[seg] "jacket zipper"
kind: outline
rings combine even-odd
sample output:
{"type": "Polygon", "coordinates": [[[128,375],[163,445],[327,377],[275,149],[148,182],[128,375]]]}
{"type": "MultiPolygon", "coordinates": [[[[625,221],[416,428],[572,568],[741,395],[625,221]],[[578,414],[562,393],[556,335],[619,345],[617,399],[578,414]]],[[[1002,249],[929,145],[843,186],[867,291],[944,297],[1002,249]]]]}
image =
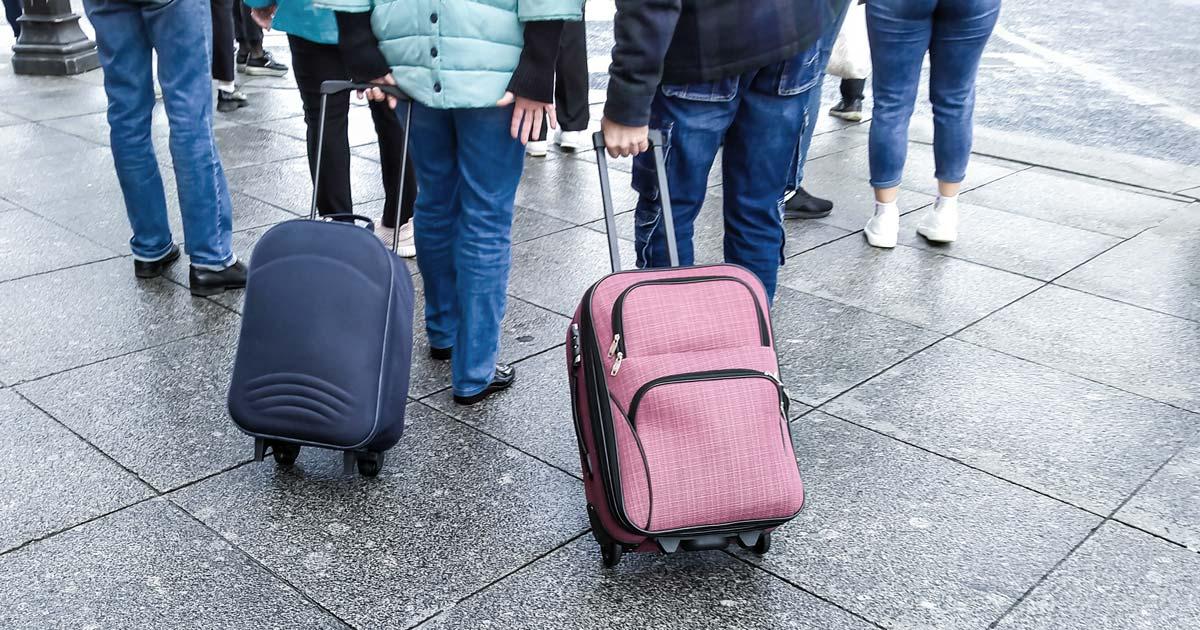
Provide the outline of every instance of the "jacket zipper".
{"type": "Polygon", "coordinates": [[[637,410],[642,398],[652,389],[661,385],[694,382],[748,378],[762,378],[771,381],[777,388],[780,399],[780,410],[785,420],[788,416],[788,411],[790,406],[784,385],[777,375],[772,373],[746,369],[726,369],[673,375],[656,378],[641,386],[635,393],[630,402],[628,418],[632,427],[637,430],[637,410]]]}
{"type": "Polygon", "coordinates": [[[770,337],[765,315],[757,297],[749,284],[738,278],[730,276],[697,276],[693,277],[659,279],[645,281],[632,284],[621,292],[614,303],[612,314],[612,324],[613,336],[608,353],[608,357],[615,360],[609,376],[617,376],[621,363],[626,355],[625,338],[623,332],[623,318],[622,314],[624,302],[629,293],[636,288],[643,286],[659,284],[663,285],[723,281],[737,282],[745,287],[750,294],[755,307],[760,334],[760,341],[762,346],[770,346],[770,337]]]}

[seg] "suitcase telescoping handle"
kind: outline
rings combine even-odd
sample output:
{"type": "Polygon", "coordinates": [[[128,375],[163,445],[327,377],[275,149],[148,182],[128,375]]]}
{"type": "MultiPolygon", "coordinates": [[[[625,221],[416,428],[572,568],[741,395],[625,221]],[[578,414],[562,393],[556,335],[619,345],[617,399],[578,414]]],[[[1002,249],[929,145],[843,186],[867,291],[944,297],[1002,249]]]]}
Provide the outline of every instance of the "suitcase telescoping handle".
{"type": "MultiPolygon", "coordinates": [[[[593,142],[597,157],[605,222],[605,230],[607,234],[612,272],[619,272],[621,268],[615,213],[607,162],[606,146],[602,132],[596,132],[593,136],[593,142]]],[[[672,267],[679,267],[679,260],[669,191],[666,174],[663,141],[663,137],[660,131],[651,129],[648,136],[651,149],[653,153],[658,180],[658,197],[662,207],[663,225],[667,241],[668,255],[672,267]]]]}
{"type": "MultiPolygon", "coordinates": [[[[402,146],[400,184],[400,188],[397,192],[397,197],[402,199],[408,159],[409,134],[408,126],[411,121],[412,101],[405,93],[396,86],[335,80],[323,82],[320,89],[321,99],[317,154],[313,179],[313,191],[309,219],[314,221],[317,217],[317,207],[319,180],[322,160],[325,128],[327,100],[329,96],[352,90],[365,90],[378,87],[386,94],[407,104],[404,122],[404,138],[402,146]]],[[[397,225],[393,235],[392,252],[398,252],[399,226],[397,225]]],[[[354,215],[343,215],[347,217],[354,217],[354,215]]]]}

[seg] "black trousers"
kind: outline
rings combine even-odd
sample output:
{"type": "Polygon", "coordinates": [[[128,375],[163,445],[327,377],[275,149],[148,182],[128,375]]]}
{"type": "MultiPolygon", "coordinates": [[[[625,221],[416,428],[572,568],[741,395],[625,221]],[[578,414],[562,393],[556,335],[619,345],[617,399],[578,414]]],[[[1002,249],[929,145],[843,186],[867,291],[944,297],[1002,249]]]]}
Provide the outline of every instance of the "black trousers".
{"type": "MultiPolygon", "coordinates": [[[[322,215],[353,212],[350,170],[351,155],[348,138],[349,92],[328,97],[320,180],[316,180],[318,212],[322,215]]],[[[307,133],[310,173],[315,173],[321,106],[320,84],[327,80],[347,80],[351,77],[336,45],[319,44],[290,34],[288,39],[292,55],[293,70],[303,103],[307,133]]],[[[405,171],[403,198],[400,198],[401,164],[405,130],[395,112],[382,102],[370,102],[370,108],[379,142],[380,158],[385,196],[383,224],[388,227],[397,227],[397,212],[402,225],[411,219],[417,191],[416,176],[410,160],[405,171]]]]}
{"type": "MultiPolygon", "coordinates": [[[[586,21],[565,21],[562,31],[556,67],[555,86],[556,118],[560,129],[564,131],[582,131],[588,128],[590,118],[589,97],[590,77],[587,64],[587,52],[586,21]]],[[[543,122],[542,139],[548,139],[548,124],[543,122]]]]}
{"type": "Polygon", "coordinates": [[[261,45],[263,38],[262,30],[253,22],[248,9],[240,0],[211,0],[213,32],[213,78],[222,81],[235,81],[235,40],[240,46],[253,45],[261,45]]]}
{"type": "Polygon", "coordinates": [[[250,13],[250,8],[240,0],[235,0],[236,6],[233,11],[234,19],[234,34],[240,50],[247,46],[261,47],[263,40],[263,31],[254,21],[250,13]]]}
{"type": "Polygon", "coordinates": [[[22,9],[21,0],[3,0],[6,18],[13,30],[15,36],[19,37],[20,33],[20,24],[16,21],[22,14],[22,9]]]}
{"type": "Polygon", "coordinates": [[[840,91],[843,101],[850,102],[863,99],[866,79],[842,79],[840,83],[840,91]]]}

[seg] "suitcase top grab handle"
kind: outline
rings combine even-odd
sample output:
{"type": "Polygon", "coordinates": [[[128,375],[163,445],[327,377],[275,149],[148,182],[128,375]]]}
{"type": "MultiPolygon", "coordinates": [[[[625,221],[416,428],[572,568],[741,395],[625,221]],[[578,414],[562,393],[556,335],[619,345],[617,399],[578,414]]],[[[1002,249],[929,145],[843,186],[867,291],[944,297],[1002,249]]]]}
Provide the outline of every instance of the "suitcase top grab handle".
{"type": "MultiPolygon", "coordinates": [[[[400,182],[397,198],[403,198],[404,184],[408,159],[409,136],[408,127],[412,113],[412,99],[396,86],[335,80],[322,82],[320,90],[321,95],[320,118],[315,166],[313,170],[313,189],[309,219],[316,220],[318,211],[317,203],[324,142],[327,101],[329,96],[352,90],[364,90],[378,87],[386,94],[406,103],[407,112],[404,121],[404,135],[402,147],[400,182]]],[[[396,253],[398,249],[400,226],[393,230],[392,252],[396,253]]]]}
{"type": "MultiPolygon", "coordinates": [[[[602,132],[595,132],[592,137],[598,164],[605,223],[605,231],[608,239],[611,267],[613,272],[619,272],[621,268],[615,213],[608,171],[606,147],[602,132]]],[[[648,134],[649,143],[654,156],[659,192],[658,199],[661,206],[669,259],[672,267],[680,266],[674,228],[670,197],[665,166],[663,137],[660,131],[651,129],[648,134]]]]}

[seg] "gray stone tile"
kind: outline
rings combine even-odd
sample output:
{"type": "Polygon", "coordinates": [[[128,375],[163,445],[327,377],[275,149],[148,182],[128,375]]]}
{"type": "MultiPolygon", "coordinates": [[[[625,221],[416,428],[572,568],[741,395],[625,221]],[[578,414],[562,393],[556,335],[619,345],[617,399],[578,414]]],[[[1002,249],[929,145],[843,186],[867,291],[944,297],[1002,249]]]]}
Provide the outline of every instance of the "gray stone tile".
{"type": "Polygon", "coordinates": [[[1134,192],[1084,178],[1066,177],[1044,169],[1033,168],[964,194],[964,201],[1044,220],[1121,237],[1129,237],[1160,222],[1185,205],[1181,202],[1134,192]]]}
{"type": "Polygon", "coordinates": [[[119,186],[109,148],[98,146],[87,149],[58,155],[46,155],[24,161],[20,168],[0,169],[0,188],[5,198],[36,211],[36,206],[48,203],[61,203],[62,199],[119,190],[119,186]]]}
{"type": "Polygon", "coordinates": [[[248,557],[167,502],[155,499],[0,558],[0,588],[7,605],[0,609],[0,625],[6,628],[46,628],[48,622],[57,627],[100,628],[196,627],[215,628],[255,627],[274,628],[338,628],[342,625],[254,563],[248,557]]]}
{"type": "Polygon", "coordinates": [[[498,627],[519,627],[560,630],[594,628],[603,619],[603,627],[614,629],[660,629],[707,628],[827,630],[864,630],[876,627],[721,552],[682,553],[675,556],[629,553],[615,570],[601,568],[598,549],[589,534],[447,611],[427,625],[436,628],[461,628],[477,626],[483,620],[498,627]]]}
{"type": "Polygon", "coordinates": [[[1194,203],[1176,212],[1148,232],[1154,235],[1169,238],[1200,238],[1200,203],[1194,203]]]}
{"type": "Polygon", "coordinates": [[[1198,187],[1188,189],[1177,192],[1176,194],[1191,197],[1195,199],[1200,199],[1200,186],[1196,186],[1198,187]]]}
{"type": "MultiPolygon", "coordinates": [[[[1195,481],[1200,478],[1200,440],[1197,440],[1178,453],[1117,513],[1116,518],[1186,546],[1193,551],[1200,552],[1200,488],[1195,481]]],[[[1193,416],[1193,422],[1200,423],[1200,417],[1193,416]]]]}
{"type": "MultiPolygon", "coordinates": [[[[40,125],[68,133],[101,145],[108,146],[110,142],[107,114],[103,112],[42,121],[40,125]]],[[[160,159],[169,161],[170,156],[167,142],[161,142],[169,137],[169,123],[162,101],[160,100],[155,103],[152,113],[151,135],[154,140],[155,148],[160,159]]],[[[214,129],[221,129],[236,126],[235,122],[217,116],[213,122],[214,129]]]]}
{"type": "Polygon", "coordinates": [[[162,492],[251,459],[253,441],[238,431],[227,416],[226,397],[239,328],[232,322],[221,331],[116,358],[23,385],[19,391],[72,430],[162,492]]]}
{"type": "Polygon", "coordinates": [[[844,151],[867,146],[868,140],[867,134],[856,133],[853,127],[833,130],[813,136],[806,159],[813,160],[844,151]]]}
{"type": "MultiPolygon", "coordinates": [[[[440,410],[578,477],[581,471],[568,385],[565,351],[560,347],[516,363],[519,380],[513,388],[478,405],[464,407],[454,404],[449,391],[439,393],[423,401],[440,410]]],[[[565,320],[559,335],[565,338],[566,326],[565,320]]]]}
{"type": "MultiPolygon", "coordinates": [[[[517,191],[516,205],[531,209],[577,224],[582,224],[604,217],[598,174],[595,165],[582,160],[561,159],[533,162],[526,166],[521,184],[517,191]]],[[[629,175],[617,170],[610,169],[610,181],[613,188],[614,206],[616,212],[628,211],[635,207],[638,195],[631,189],[629,175]]]]}
{"type": "Polygon", "coordinates": [[[26,123],[27,121],[24,119],[8,113],[0,111],[0,127],[7,127],[26,123]]]}
{"type": "Polygon", "coordinates": [[[521,207],[515,207],[512,229],[512,239],[514,244],[520,243],[572,228],[574,224],[545,214],[537,211],[521,207]]]}
{"type": "Polygon", "coordinates": [[[133,277],[130,259],[113,259],[0,284],[0,330],[8,331],[0,339],[0,379],[10,384],[42,376],[215,329],[226,324],[233,316],[229,311],[205,300],[195,300],[183,289],[165,280],[139,281],[133,277]]]}
{"type": "Polygon", "coordinates": [[[0,282],[20,277],[113,257],[116,253],[77,236],[48,221],[24,210],[17,209],[10,212],[0,212],[0,282]]]}
{"type": "MultiPolygon", "coordinates": [[[[216,112],[214,106],[214,120],[223,119],[244,124],[298,116],[303,114],[303,107],[299,92],[294,89],[284,89],[265,87],[248,87],[243,90],[249,100],[249,104],[233,112],[225,113],[216,112]]],[[[214,103],[216,97],[214,89],[214,103]]]]}
{"type": "MultiPolygon", "coordinates": [[[[235,169],[246,166],[259,165],[287,159],[306,156],[307,148],[306,142],[252,126],[239,125],[216,130],[214,134],[217,141],[223,167],[227,170],[235,169]]],[[[260,170],[268,170],[270,166],[260,166],[260,170]]]]}
{"type": "Polygon", "coordinates": [[[779,287],[771,313],[781,371],[791,397],[811,405],[820,405],[941,338],[940,334],[784,287],[779,287]]]}
{"type": "MultiPolygon", "coordinates": [[[[312,196],[312,186],[307,157],[300,157],[273,163],[269,167],[253,166],[227,170],[230,188],[296,213],[306,213],[311,206],[312,196]]],[[[385,198],[378,164],[362,158],[351,157],[351,190],[354,203],[361,203],[385,198]]]]}
{"type": "Polygon", "coordinates": [[[1177,406],[1200,412],[1200,323],[1180,319],[1063,288],[1049,286],[960,333],[963,339],[1177,406]]]}
{"type": "MultiPolygon", "coordinates": [[[[820,183],[833,178],[848,178],[857,182],[869,192],[870,171],[866,144],[822,157],[810,158],[805,167],[805,188],[812,193],[822,197],[820,183]]],[[[910,142],[901,185],[903,189],[922,193],[926,195],[937,195],[937,190],[932,149],[929,145],[910,142]]],[[[966,178],[963,182],[963,189],[968,190],[1011,175],[1022,167],[1000,160],[973,155],[967,169],[966,178]]],[[[910,196],[902,194],[900,198],[905,199],[910,196]]]]}
{"type": "MultiPolygon", "coordinates": [[[[513,265],[509,282],[509,294],[563,315],[572,315],[587,289],[611,271],[607,240],[604,235],[583,226],[516,245],[513,250],[513,265]]],[[[623,269],[634,269],[633,243],[620,240],[623,269]]]]}
{"type": "Polygon", "coordinates": [[[35,123],[27,123],[7,126],[0,136],[0,163],[15,169],[17,163],[45,156],[82,151],[96,147],[96,144],[75,136],[35,123]]]}
{"type": "Polygon", "coordinates": [[[305,448],[295,469],[281,471],[272,464],[246,466],[176,492],[178,503],[340,617],[359,627],[409,627],[583,532],[587,527],[581,483],[425,406],[410,405],[407,431],[377,479],[343,476],[339,455],[305,448]]]}
{"type": "Polygon", "coordinates": [[[103,88],[73,81],[63,83],[56,88],[43,91],[28,92],[20,89],[0,91],[0,110],[13,114],[32,121],[38,121],[101,112],[107,109],[108,102],[103,88]]]}
{"type": "Polygon", "coordinates": [[[948,334],[969,324],[1040,286],[1039,282],[1009,273],[903,246],[890,250],[873,248],[860,238],[846,238],[794,257],[781,270],[779,282],[785,286],[948,334]]]}
{"type": "Polygon", "coordinates": [[[900,242],[907,245],[1045,280],[1051,280],[1119,243],[1119,238],[979,206],[962,204],[960,210],[961,221],[958,241],[948,244],[933,244],[916,233],[917,226],[926,210],[910,213],[901,218],[900,242]]]}
{"type": "Polygon", "coordinates": [[[1101,528],[1023,602],[996,627],[1000,630],[1091,630],[1101,628],[1128,630],[1150,630],[1200,627],[1200,591],[1195,586],[1200,577],[1200,556],[1115,523],[1107,523],[1101,528]]]}
{"type": "MultiPolygon", "coordinates": [[[[0,485],[5,498],[0,504],[0,552],[8,551],[25,543],[135,502],[152,494],[149,488],[20,397],[11,389],[0,390],[0,485]]],[[[4,558],[0,556],[0,592],[5,592],[4,567],[4,558]]],[[[11,605],[14,600],[6,592],[4,599],[11,605]]]]}
{"type": "Polygon", "coordinates": [[[815,411],[792,423],[798,458],[807,485],[808,503],[799,517],[776,531],[772,552],[762,557],[745,554],[749,560],[887,628],[984,628],[1015,601],[1088,533],[1099,519],[1073,508],[815,411]]]}
{"type": "Polygon", "coordinates": [[[1161,236],[1152,230],[1121,244],[1063,277],[1057,283],[1070,287],[1177,316],[1200,321],[1200,274],[1195,273],[1200,267],[1200,239],[1161,236]]]}
{"type": "Polygon", "coordinates": [[[824,411],[925,448],[1100,514],[1109,514],[1179,448],[1200,430],[1200,416],[954,339],[947,339],[826,405],[824,411]]]}

